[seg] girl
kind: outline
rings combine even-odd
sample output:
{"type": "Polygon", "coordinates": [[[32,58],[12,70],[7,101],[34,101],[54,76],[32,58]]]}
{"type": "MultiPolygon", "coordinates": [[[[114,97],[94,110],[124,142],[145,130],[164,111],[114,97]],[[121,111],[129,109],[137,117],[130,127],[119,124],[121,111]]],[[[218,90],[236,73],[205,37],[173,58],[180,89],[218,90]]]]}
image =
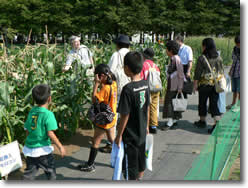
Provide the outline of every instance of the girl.
{"type": "Polygon", "coordinates": [[[95,171],[95,167],[94,163],[97,153],[99,145],[104,136],[104,133],[106,133],[109,141],[113,144],[114,138],[115,129],[114,127],[116,123],[117,119],[116,111],[117,101],[117,86],[115,77],[108,67],[109,66],[104,64],[100,64],[96,67],[95,72],[95,83],[93,88],[92,101],[94,103],[98,100],[100,104],[100,102],[104,102],[105,104],[109,104],[112,110],[115,115],[114,119],[111,123],[104,125],[95,124],[95,130],[93,140],[93,144],[90,151],[88,162],[85,163],[78,166],[81,171],[85,171],[90,172],[95,171]],[[98,91],[99,86],[100,87],[100,91],[98,93],[98,91]],[[111,92],[111,96],[109,96],[110,94],[111,92]],[[110,101],[109,103],[109,99],[110,97],[110,101]]]}

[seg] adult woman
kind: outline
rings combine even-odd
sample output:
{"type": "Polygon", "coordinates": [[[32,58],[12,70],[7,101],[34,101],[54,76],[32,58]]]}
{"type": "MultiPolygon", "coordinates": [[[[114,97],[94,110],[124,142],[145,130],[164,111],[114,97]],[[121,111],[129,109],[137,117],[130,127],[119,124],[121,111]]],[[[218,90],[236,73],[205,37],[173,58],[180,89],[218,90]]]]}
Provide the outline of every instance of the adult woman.
{"type": "Polygon", "coordinates": [[[92,52],[88,49],[88,47],[84,45],[80,45],[80,37],[75,36],[71,36],[70,39],[69,38],[72,48],[67,57],[66,64],[64,68],[63,67],[63,71],[66,71],[70,69],[73,62],[74,63],[75,61],[79,64],[84,68],[87,68],[87,76],[91,76],[93,80],[94,76],[94,67],[93,56],[92,52]]]}
{"type": "Polygon", "coordinates": [[[216,92],[214,84],[214,79],[207,63],[207,61],[208,61],[212,69],[215,74],[224,74],[224,71],[222,63],[222,59],[218,54],[214,40],[211,38],[205,38],[202,42],[202,54],[198,59],[197,64],[195,69],[194,80],[194,93],[197,89],[199,93],[199,100],[198,111],[200,118],[200,120],[194,123],[196,127],[203,128],[207,126],[206,120],[207,112],[207,101],[209,98],[209,106],[210,112],[215,121],[215,122],[214,126],[207,132],[211,133],[214,129],[217,122],[220,118],[220,114],[217,103],[218,102],[219,94],[216,92]]]}
{"type": "Polygon", "coordinates": [[[183,65],[181,64],[180,57],[177,55],[180,47],[179,44],[174,41],[168,41],[166,44],[166,51],[167,55],[171,58],[171,62],[170,63],[167,70],[167,89],[165,97],[163,114],[163,118],[168,118],[166,129],[170,128],[174,124],[180,119],[182,118],[182,112],[176,111],[173,110],[173,108],[172,99],[175,98],[178,93],[182,94],[183,84],[185,76],[184,75],[183,65]]]}

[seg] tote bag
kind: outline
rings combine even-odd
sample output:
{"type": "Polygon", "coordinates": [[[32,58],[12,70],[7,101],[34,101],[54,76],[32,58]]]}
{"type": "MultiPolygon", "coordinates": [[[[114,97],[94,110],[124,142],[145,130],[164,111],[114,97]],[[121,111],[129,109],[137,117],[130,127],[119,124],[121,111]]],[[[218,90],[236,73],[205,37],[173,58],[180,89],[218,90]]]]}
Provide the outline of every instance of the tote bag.
{"type": "Polygon", "coordinates": [[[153,149],[153,136],[152,134],[148,134],[146,137],[146,145],[145,150],[146,164],[146,168],[151,171],[152,171],[152,165],[153,149]]]}
{"type": "Polygon", "coordinates": [[[187,98],[186,100],[181,92],[181,98],[178,98],[178,94],[179,94],[178,92],[175,99],[172,99],[172,102],[174,111],[186,111],[187,107],[187,98]]]}

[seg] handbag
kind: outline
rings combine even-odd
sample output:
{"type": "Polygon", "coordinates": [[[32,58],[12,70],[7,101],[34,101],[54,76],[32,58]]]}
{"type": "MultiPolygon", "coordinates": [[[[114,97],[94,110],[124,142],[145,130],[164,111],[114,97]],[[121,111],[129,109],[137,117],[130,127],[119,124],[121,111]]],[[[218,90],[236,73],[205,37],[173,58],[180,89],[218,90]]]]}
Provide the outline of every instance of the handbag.
{"type": "Polygon", "coordinates": [[[183,91],[182,89],[183,93],[184,93],[192,95],[193,91],[194,84],[193,83],[190,78],[188,80],[187,78],[185,82],[184,80],[183,91]]]}
{"type": "Polygon", "coordinates": [[[215,89],[217,93],[221,93],[221,92],[225,91],[226,87],[226,80],[224,74],[216,74],[218,75],[214,74],[214,73],[206,57],[205,56],[204,54],[203,57],[205,60],[207,64],[214,79],[215,89]]]}
{"type": "Polygon", "coordinates": [[[145,153],[146,161],[146,168],[151,171],[152,171],[152,165],[153,149],[153,145],[154,141],[153,136],[152,134],[148,134],[146,137],[145,153]]]}
{"type": "Polygon", "coordinates": [[[187,107],[187,98],[186,100],[181,92],[181,97],[183,98],[178,98],[178,94],[180,93],[177,93],[176,98],[172,99],[173,109],[175,111],[186,111],[187,107]]]}
{"type": "Polygon", "coordinates": [[[110,92],[108,104],[106,104],[103,102],[99,103],[98,99],[94,104],[92,104],[88,111],[87,115],[88,119],[90,119],[93,123],[101,125],[105,125],[111,123],[113,120],[115,115],[112,110],[110,106],[109,105],[111,98],[112,92],[112,88],[110,85],[110,92]]]}

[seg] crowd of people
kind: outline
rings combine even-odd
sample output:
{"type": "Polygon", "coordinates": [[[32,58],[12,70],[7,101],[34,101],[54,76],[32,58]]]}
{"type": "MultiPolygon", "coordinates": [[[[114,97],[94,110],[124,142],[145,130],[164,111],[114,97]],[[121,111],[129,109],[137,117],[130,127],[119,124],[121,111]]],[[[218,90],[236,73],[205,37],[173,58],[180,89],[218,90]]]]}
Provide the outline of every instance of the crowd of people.
{"type": "MultiPolygon", "coordinates": [[[[87,75],[94,76],[94,84],[92,94],[92,106],[97,105],[105,110],[104,113],[98,114],[94,121],[94,130],[93,143],[90,149],[88,161],[78,165],[78,169],[82,171],[91,172],[95,170],[95,162],[98,150],[111,154],[112,146],[115,143],[119,148],[123,142],[124,148],[124,156],[122,168],[124,178],[128,180],[138,180],[142,179],[146,167],[145,156],[146,134],[156,134],[158,130],[158,109],[161,87],[159,84],[160,70],[153,58],[155,54],[152,48],[148,48],[141,52],[129,50],[130,44],[129,37],[125,35],[120,35],[115,41],[116,49],[109,61],[108,65],[104,64],[100,64],[95,67],[92,52],[84,45],[80,45],[80,38],[76,36],[71,36],[71,41],[72,49],[68,55],[63,71],[69,70],[75,62],[87,69],[87,75]],[[106,133],[108,141],[106,146],[99,148],[99,146],[106,133]],[[156,82],[155,87],[152,82],[156,82]]],[[[178,34],[175,39],[166,42],[166,46],[165,53],[171,58],[166,70],[167,80],[166,93],[164,99],[163,114],[163,118],[167,118],[167,125],[161,126],[161,130],[168,130],[172,127],[177,125],[177,121],[182,118],[182,111],[175,111],[173,105],[172,100],[178,95],[187,99],[187,92],[184,91],[184,85],[186,82],[192,82],[192,87],[193,93],[198,92],[199,99],[198,112],[200,120],[194,123],[197,128],[205,128],[207,125],[206,118],[208,111],[207,103],[209,99],[209,110],[216,123],[207,132],[212,133],[221,115],[218,105],[219,94],[215,89],[215,80],[212,71],[216,74],[224,75],[223,61],[216,48],[215,41],[211,38],[205,38],[202,42],[202,54],[197,60],[193,80],[191,81],[191,77],[193,60],[193,53],[191,47],[184,44],[184,38],[178,34]]],[[[34,179],[39,168],[43,169],[48,179],[52,180],[56,179],[55,161],[52,152],[51,139],[55,144],[61,153],[62,158],[65,155],[66,151],[54,133],[57,128],[57,123],[53,112],[49,111],[48,107],[51,102],[51,88],[45,84],[41,84],[34,87],[32,91],[32,95],[36,105],[30,112],[24,126],[27,133],[27,137],[23,151],[26,157],[27,167],[24,173],[24,179],[30,180],[34,179]]],[[[240,39],[238,35],[235,39],[236,45],[233,50],[233,62],[229,74],[232,80],[233,101],[229,108],[235,104],[240,95],[240,39]]]]}

